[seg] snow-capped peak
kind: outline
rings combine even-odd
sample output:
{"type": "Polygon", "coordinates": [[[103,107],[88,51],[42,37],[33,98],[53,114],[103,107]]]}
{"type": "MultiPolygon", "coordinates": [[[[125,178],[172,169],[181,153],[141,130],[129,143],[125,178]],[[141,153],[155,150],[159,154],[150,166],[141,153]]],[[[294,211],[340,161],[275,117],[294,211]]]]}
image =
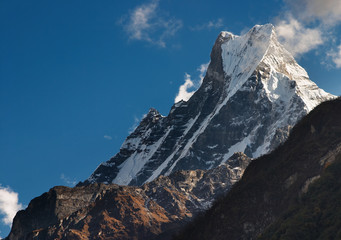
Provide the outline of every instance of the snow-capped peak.
{"type": "Polygon", "coordinates": [[[240,36],[224,31],[220,33],[213,47],[211,54],[211,60],[202,84],[189,100],[176,103],[172,108],[168,116],[161,116],[155,109],[151,109],[135,130],[125,141],[118,154],[108,161],[100,165],[86,182],[111,182],[119,184],[141,185],[146,182],[151,181],[160,175],[167,175],[177,170],[198,169],[209,169],[226,162],[235,152],[243,152],[250,157],[257,157],[274,149],[287,138],[291,128],[295,123],[321,102],[335,97],[320,89],[310,80],[305,70],[297,64],[293,57],[278,41],[273,25],[257,25],[245,34],[240,36]]]}
{"type": "Polygon", "coordinates": [[[286,50],[283,45],[280,44],[277,39],[276,32],[271,37],[271,43],[262,61],[266,65],[270,68],[272,73],[282,74],[283,81],[290,82],[290,86],[295,89],[295,93],[301,98],[305,105],[305,109],[307,112],[311,111],[314,107],[323,101],[327,98],[334,98],[335,96],[327,93],[323,90],[319,88],[314,82],[310,80],[308,75],[306,71],[297,63],[291,53],[286,50]]]}
{"type": "Polygon", "coordinates": [[[262,66],[270,73],[269,79],[263,79],[264,88],[270,100],[277,100],[281,95],[281,100],[287,102],[294,93],[300,96],[305,106],[305,110],[309,112],[326,97],[332,98],[333,96],[318,88],[316,84],[310,80],[306,71],[296,62],[294,58],[278,41],[274,26],[271,24],[257,25],[245,34],[240,36],[235,35],[229,32],[221,32],[220,37],[223,38],[221,46],[222,50],[222,56],[224,73],[229,80],[227,82],[227,99],[234,95],[245,83],[253,73],[257,67],[262,66]]]}
{"type": "Polygon", "coordinates": [[[223,67],[226,77],[230,79],[228,86],[228,93],[230,98],[243,85],[255,70],[263,58],[269,48],[271,37],[274,32],[274,28],[272,24],[262,25],[257,25],[244,35],[240,36],[232,35],[225,31],[225,36],[229,36],[226,40],[221,46],[222,50],[223,67]]]}

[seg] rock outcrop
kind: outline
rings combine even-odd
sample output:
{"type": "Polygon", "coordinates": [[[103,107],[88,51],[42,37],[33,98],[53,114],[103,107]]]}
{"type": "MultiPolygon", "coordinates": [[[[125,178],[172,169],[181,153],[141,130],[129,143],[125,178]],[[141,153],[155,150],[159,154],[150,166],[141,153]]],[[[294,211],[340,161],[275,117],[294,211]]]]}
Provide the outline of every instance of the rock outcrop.
{"type": "Polygon", "coordinates": [[[114,184],[93,184],[73,188],[63,187],[55,187],[41,196],[32,200],[27,209],[19,212],[14,219],[12,230],[8,238],[10,240],[33,239],[126,239],[170,239],[172,235],[194,216],[210,207],[214,199],[228,191],[234,183],[239,180],[251,159],[241,153],[237,153],[228,160],[230,164],[223,164],[215,169],[207,170],[195,170],[179,171],[167,176],[161,176],[151,182],[140,187],[130,186],[121,186],[114,184]]]}

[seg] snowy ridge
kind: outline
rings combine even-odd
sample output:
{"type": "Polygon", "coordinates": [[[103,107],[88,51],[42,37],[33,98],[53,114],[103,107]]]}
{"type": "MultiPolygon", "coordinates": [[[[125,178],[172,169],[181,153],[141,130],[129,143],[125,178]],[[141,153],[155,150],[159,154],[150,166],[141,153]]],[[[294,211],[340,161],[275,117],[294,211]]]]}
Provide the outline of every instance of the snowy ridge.
{"type": "Polygon", "coordinates": [[[136,176],[143,167],[147,161],[151,158],[171,131],[170,127],[162,138],[161,138],[155,143],[150,146],[148,146],[144,144],[140,147],[141,154],[140,154],[136,151],[124,162],[119,166],[120,171],[119,172],[116,177],[111,183],[115,183],[119,185],[128,185],[132,179],[136,176]]]}
{"type": "Polygon", "coordinates": [[[257,25],[246,34],[242,36],[238,36],[232,35],[230,40],[222,45],[222,50],[223,68],[226,75],[231,79],[228,85],[228,95],[227,100],[237,92],[240,88],[248,79],[263,58],[268,48],[272,33],[273,33],[273,26],[269,24],[262,26],[257,25]]]}
{"type": "Polygon", "coordinates": [[[256,128],[252,131],[250,135],[246,136],[242,141],[238,142],[229,148],[227,152],[223,157],[223,159],[221,163],[219,164],[223,164],[227,162],[234,153],[239,152],[244,152],[248,145],[249,145],[252,143],[254,136],[255,138],[255,132],[262,126],[258,125],[260,126],[254,127],[256,128]]]}
{"type": "MultiPolygon", "coordinates": [[[[243,85],[251,75],[266,53],[267,49],[273,29],[271,24],[263,26],[256,26],[245,35],[240,37],[227,32],[222,32],[221,34],[224,38],[228,38],[229,41],[221,45],[222,51],[222,55],[224,70],[226,77],[230,79],[227,91],[227,96],[223,96],[222,103],[216,106],[214,110],[201,124],[201,125],[195,133],[187,143],[180,155],[174,162],[165,174],[168,175],[172,172],[178,161],[187,155],[190,148],[197,139],[205,130],[209,123],[220,111],[223,106],[225,106],[228,101],[243,85]],[[252,41],[254,45],[247,44],[252,41]]],[[[228,155],[230,157],[236,152],[243,152],[247,146],[244,143],[245,147],[232,148],[237,151],[230,151],[228,155]]],[[[154,175],[146,181],[154,180],[154,175]]],[[[169,163],[170,159],[169,158],[165,162],[169,163]]],[[[227,160],[225,157],[223,163],[227,160]]]]}
{"type": "MultiPolygon", "coordinates": [[[[319,88],[315,83],[310,80],[308,75],[306,71],[299,65],[297,63],[291,54],[277,41],[276,35],[274,32],[271,37],[271,43],[263,60],[263,62],[269,66],[272,70],[272,72],[282,73],[283,74],[282,78],[276,78],[278,79],[282,79],[286,77],[285,81],[290,80],[294,80],[296,85],[296,92],[301,98],[305,104],[305,108],[308,112],[312,110],[317,105],[322,102],[325,97],[329,98],[333,98],[333,95],[327,93],[323,90],[319,88]]],[[[274,85],[280,83],[277,80],[274,85]]],[[[284,90],[282,93],[286,91],[284,90]]]]}
{"type": "Polygon", "coordinates": [[[210,63],[201,86],[187,102],[181,101],[173,105],[168,116],[164,117],[152,108],[131,135],[125,141],[118,154],[108,161],[100,165],[85,183],[99,182],[114,183],[125,185],[140,185],[153,180],[161,175],[169,175],[177,170],[210,169],[227,162],[234,152],[243,152],[250,157],[254,158],[273,150],[288,137],[290,130],[296,122],[321,102],[336,97],[318,88],[310,79],[305,70],[299,66],[291,54],[278,42],[274,28],[271,24],[257,25],[244,35],[238,36],[228,32],[221,32],[212,50],[210,63]]]}
{"type": "MultiPolygon", "coordinates": [[[[181,144],[177,144],[177,149],[169,156],[168,157],[153,173],[145,182],[150,182],[159,176],[164,169],[165,169],[176,153],[178,153],[179,150],[181,146],[181,144]]],[[[199,116],[196,116],[195,119],[190,119],[187,124],[185,124],[186,129],[185,130],[183,134],[184,138],[185,137],[192,127],[193,125],[197,120],[199,116]]],[[[165,174],[168,175],[172,171],[169,171],[165,174]]],[[[186,147],[185,148],[186,150],[186,147]]]]}

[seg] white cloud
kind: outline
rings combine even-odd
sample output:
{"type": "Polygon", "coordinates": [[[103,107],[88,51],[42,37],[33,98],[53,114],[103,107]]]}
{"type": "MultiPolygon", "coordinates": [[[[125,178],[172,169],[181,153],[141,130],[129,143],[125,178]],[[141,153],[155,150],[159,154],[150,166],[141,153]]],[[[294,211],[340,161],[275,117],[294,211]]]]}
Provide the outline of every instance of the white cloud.
{"type": "Polygon", "coordinates": [[[324,24],[329,26],[337,24],[341,21],[341,4],[340,0],[286,0],[291,8],[292,12],[300,19],[305,22],[312,22],[316,20],[320,21],[324,24]]]}
{"type": "MultiPolygon", "coordinates": [[[[315,49],[321,49],[320,47],[332,49],[338,49],[338,51],[327,52],[325,57],[329,57],[327,61],[331,60],[336,67],[340,67],[340,56],[339,49],[336,45],[335,38],[339,38],[339,26],[341,22],[341,4],[340,0],[284,0],[287,4],[285,12],[277,19],[276,30],[280,40],[293,55],[301,55],[315,49]]],[[[320,61],[327,66],[331,65],[325,60],[320,61]]],[[[325,52],[325,50],[319,52],[325,52]]]]}
{"type": "Polygon", "coordinates": [[[332,59],[332,60],[337,68],[341,68],[341,45],[338,46],[336,51],[332,51],[328,53],[328,57],[329,55],[332,59]]]}
{"type": "Polygon", "coordinates": [[[191,77],[190,75],[186,73],[185,76],[185,83],[179,87],[179,91],[175,99],[175,103],[181,101],[181,100],[188,101],[190,97],[194,94],[195,91],[189,91],[194,85],[193,80],[192,82],[191,77]]]}
{"type": "Polygon", "coordinates": [[[222,18],[218,18],[220,19],[210,21],[206,23],[204,23],[200,25],[196,25],[195,27],[191,27],[190,30],[195,31],[199,31],[207,29],[209,30],[213,29],[217,29],[223,27],[223,20],[222,18]]]}
{"type": "Polygon", "coordinates": [[[138,7],[131,13],[130,17],[130,21],[128,25],[126,26],[127,30],[130,34],[129,38],[140,40],[145,39],[143,38],[150,40],[149,36],[147,33],[152,27],[150,21],[155,15],[155,11],[158,4],[158,2],[152,2],[149,4],[143,5],[139,7],[138,7]]]}
{"type": "Polygon", "coordinates": [[[291,52],[295,56],[306,53],[313,49],[314,49],[323,44],[323,35],[321,30],[317,28],[310,28],[306,27],[301,23],[290,15],[287,20],[283,20],[279,22],[276,26],[276,32],[280,41],[283,43],[287,50],[291,52]]]}
{"type": "Polygon", "coordinates": [[[74,179],[72,179],[66,176],[62,173],[60,177],[60,179],[64,181],[65,184],[71,187],[74,187],[77,183],[78,182],[74,179]]]}
{"type": "Polygon", "coordinates": [[[23,208],[23,205],[19,203],[18,197],[18,193],[15,192],[8,187],[2,187],[0,184],[0,214],[2,217],[2,222],[7,225],[11,226],[14,217],[17,212],[23,208]]]}
{"type": "Polygon", "coordinates": [[[185,83],[183,84],[179,87],[179,91],[174,101],[176,103],[182,100],[187,101],[190,99],[190,98],[200,86],[202,82],[208,66],[210,64],[208,63],[204,63],[206,64],[201,64],[197,70],[199,73],[198,80],[194,81],[191,79],[191,75],[185,73],[185,83]]]}
{"type": "Polygon", "coordinates": [[[157,45],[161,47],[166,47],[166,40],[170,37],[174,35],[182,26],[182,21],[174,18],[165,18],[158,12],[159,0],[153,0],[147,4],[143,4],[137,7],[127,16],[121,19],[120,23],[123,25],[124,29],[127,33],[130,40],[136,40],[145,41],[157,45]]]}
{"type": "Polygon", "coordinates": [[[200,72],[199,76],[200,82],[200,86],[202,82],[206,73],[208,67],[210,62],[207,63],[203,64],[201,64],[197,70],[200,72]]]}
{"type": "Polygon", "coordinates": [[[108,140],[112,140],[112,137],[108,135],[104,135],[104,139],[108,140]]]}
{"type": "Polygon", "coordinates": [[[141,121],[142,118],[143,119],[146,115],[145,113],[141,118],[141,119],[137,117],[135,115],[134,117],[134,121],[133,125],[129,128],[128,132],[129,134],[133,133],[138,126],[141,121]]]}

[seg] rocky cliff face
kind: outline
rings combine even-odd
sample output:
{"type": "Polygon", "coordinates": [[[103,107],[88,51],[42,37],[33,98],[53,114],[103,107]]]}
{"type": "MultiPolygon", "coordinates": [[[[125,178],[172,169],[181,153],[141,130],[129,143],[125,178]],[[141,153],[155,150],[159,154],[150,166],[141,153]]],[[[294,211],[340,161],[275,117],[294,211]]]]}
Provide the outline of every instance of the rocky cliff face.
{"type": "Polygon", "coordinates": [[[152,108],[136,129],[124,142],[119,152],[110,160],[101,164],[83,184],[98,182],[126,185],[140,185],[153,180],[161,175],[168,175],[177,170],[202,169],[210,169],[226,162],[234,152],[243,152],[250,157],[257,157],[274,149],[287,138],[291,128],[301,117],[305,115],[319,103],[333,97],[317,87],[309,78],[306,72],[283,47],[277,40],[273,26],[269,24],[262,26],[256,26],[243,36],[236,36],[227,32],[222,32],[218,37],[212,49],[211,60],[205,77],[201,86],[187,102],[182,101],[175,104],[166,118],[152,108]]]}
{"type": "Polygon", "coordinates": [[[237,239],[256,239],[262,235],[262,239],[337,239],[337,232],[331,232],[329,227],[335,229],[340,226],[339,217],[336,213],[341,211],[338,198],[333,194],[338,194],[340,185],[335,169],[340,169],[341,143],[341,98],[320,105],[295,126],[287,141],[270,154],[261,157],[251,162],[240,181],[236,184],[226,196],[220,200],[208,211],[203,216],[198,218],[185,229],[176,239],[206,239],[215,240],[228,238],[232,240],[237,239]],[[328,182],[335,178],[338,182],[328,182]],[[321,186],[321,183],[325,183],[329,185],[321,186]],[[315,187],[310,191],[311,185],[315,187]],[[271,224],[275,225],[268,229],[271,224]],[[316,236],[311,238],[306,236],[316,236]]]}
{"type": "Polygon", "coordinates": [[[64,187],[55,187],[41,196],[31,201],[27,209],[19,212],[14,219],[12,230],[8,238],[9,240],[30,239],[133,239],[170,239],[172,235],[194,216],[210,207],[215,198],[227,192],[240,178],[251,159],[241,153],[237,153],[228,160],[230,164],[223,164],[217,168],[209,170],[196,170],[178,171],[168,176],[161,176],[151,182],[140,187],[97,184],[72,188],[64,187]]]}
{"type": "Polygon", "coordinates": [[[102,184],[100,185],[94,184],[86,187],[81,187],[73,189],[68,187],[58,186],[53,188],[48,192],[32,200],[26,210],[19,211],[16,215],[14,220],[12,229],[8,239],[25,239],[26,234],[31,231],[45,228],[68,216],[74,212],[88,205],[93,202],[107,190],[111,188],[109,186],[102,184]]]}

